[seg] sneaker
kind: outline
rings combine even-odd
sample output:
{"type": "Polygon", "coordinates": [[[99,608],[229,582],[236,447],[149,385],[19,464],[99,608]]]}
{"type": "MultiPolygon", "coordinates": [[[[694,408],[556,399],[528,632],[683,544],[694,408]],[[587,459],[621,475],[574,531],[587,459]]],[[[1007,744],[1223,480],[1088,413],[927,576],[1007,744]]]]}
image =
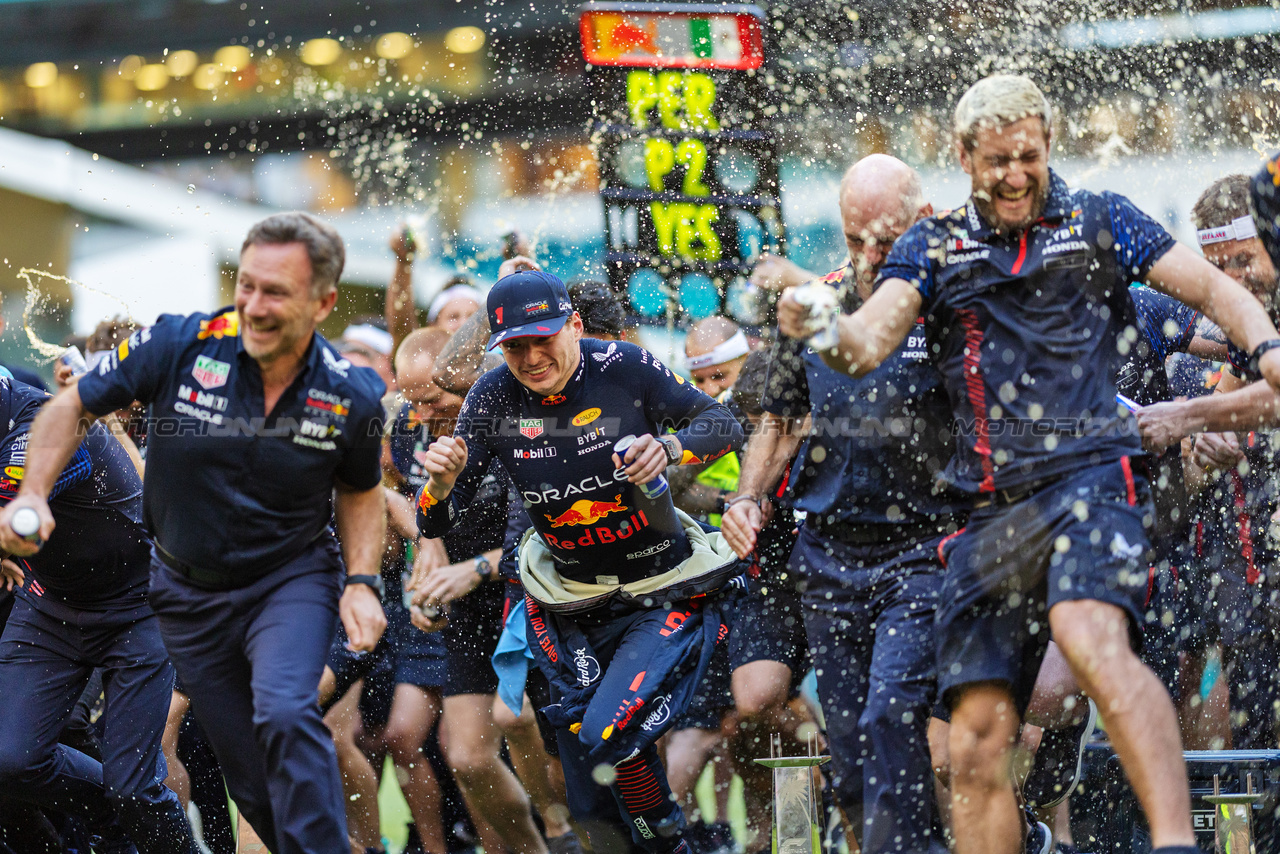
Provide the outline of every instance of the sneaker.
{"type": "Polygon", "coordinates": [[[1024,849],[1027,854],[1049,854],[1053,849],[1053,841],[1051,832],[1047,824],[1035,820],[1032,816],[1028,815],[1029,828],[1024,849]]]}
{"type": "Polygon", "coordinates": [[[573,831],[569,832],[560,836],[549,838],[546,841],[549,854],[585,854],[580,840],[573,831]]]}
{"type": "Polygon", "coordinates": [[[1080,723],[1061,730],[1045,730],[1022,790],[1024,804],[1036,809],[1047,809],[1058,805],[1068,797],[1080,780],[1084,750],[1095,728],[1098,714],[1097,705],[1089,699],[1087,713],[1080,723]]]}

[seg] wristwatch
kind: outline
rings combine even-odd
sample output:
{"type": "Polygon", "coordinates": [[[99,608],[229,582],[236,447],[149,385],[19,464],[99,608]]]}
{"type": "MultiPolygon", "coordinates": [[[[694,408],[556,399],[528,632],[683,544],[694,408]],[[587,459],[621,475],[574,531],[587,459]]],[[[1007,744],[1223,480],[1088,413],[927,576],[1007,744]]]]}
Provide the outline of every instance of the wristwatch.
{"type": "Polygon", "coordinates": [[[372,574],[352,574],[346,576],[346,585],[357,584],[363,584],[373,589],[377,594],[380,600],[384,598],[385,594],[385,586],[381,576],[372,574]]]}
{"type": "Polygon", "coordinates": [[[475,571],[480,578],[482,582],[489,581],[492,571],[492,565],[485,555],[478,555],[475,560],[475,571]]]}
{"type": "Polygon", "coordinates": [[[682,454],[677,448],[676,444],[673,438],[669,436],[657,437],[657,441],[663,445],[665,452],[668,465],[674,465],[678,464],[682,454]]]}
{"type": "Polygon", "coordinates": [[[1259,374],[1260,370],[1259,363],[1262,356],[1266,353],[1273,349],[1280,348],[1280,339],[1269,339],[1259,344],[1249,355],[1247,365],[1247,369],[1254,374],[1259,374]]]}

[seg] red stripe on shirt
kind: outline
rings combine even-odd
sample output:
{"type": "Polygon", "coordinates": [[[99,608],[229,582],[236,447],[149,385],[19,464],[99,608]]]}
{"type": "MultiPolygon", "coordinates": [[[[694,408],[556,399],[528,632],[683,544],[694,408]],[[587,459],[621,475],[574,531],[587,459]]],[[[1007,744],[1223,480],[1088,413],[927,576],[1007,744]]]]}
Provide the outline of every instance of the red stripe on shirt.
{"type": "Polygon", "coordinates": [[[983,479],[978,489],[982,492],[994,492],[994,468],[992,462],[984,384],[980,368],[980,354],[984,336],[978,325],[977,313],[971,309],[957,309],[957,313],[965,330],[965,349],[964,354],[965,380],[969,401],[974,413],[974,428],[976,432],[974,451],[982,457],[983,479]]]}

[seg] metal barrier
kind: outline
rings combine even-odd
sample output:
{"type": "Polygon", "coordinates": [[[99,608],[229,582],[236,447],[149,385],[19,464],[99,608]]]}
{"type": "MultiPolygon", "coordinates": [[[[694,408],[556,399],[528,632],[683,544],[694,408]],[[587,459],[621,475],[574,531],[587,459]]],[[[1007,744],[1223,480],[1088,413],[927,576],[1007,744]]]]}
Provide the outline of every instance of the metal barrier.
{"type": "MultiPolygon", "coordinates": [[[[1192,804],[1192,818],[1198,847],[1207,854],[1218,852],[1280,854],[1280,750],[1234,751],[1185,751],[1192,804]]],[[[1116,757],[1108,744],[1091,744],[1086,749],[1082,779],[1070,802],[1072,832],[1078,849],[1099,854],[1145,854],[1152,849],[1145,819],[1116,757]]]]}

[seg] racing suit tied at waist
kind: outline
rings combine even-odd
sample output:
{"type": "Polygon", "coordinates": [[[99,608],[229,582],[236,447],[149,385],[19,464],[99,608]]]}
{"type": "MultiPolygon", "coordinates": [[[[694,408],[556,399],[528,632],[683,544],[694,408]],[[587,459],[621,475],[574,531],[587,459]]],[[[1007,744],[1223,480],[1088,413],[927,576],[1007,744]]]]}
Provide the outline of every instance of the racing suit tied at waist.
{"type": "Polygon", "coordinates": [[[627,584],[609,585],[576,581],[560,576],[550,549],[533,528],[526,530],[518,549],[521,582],[527,595],[549,612],[572,612],[588,610],[612,602],[650,608],[668,603],[687,600],[716,591],[740,571],[736,556],[719,531],[707,532],[690,516],[677,508],[676,513],[692,548],[690,557],[671,570],[627,584]]]}

